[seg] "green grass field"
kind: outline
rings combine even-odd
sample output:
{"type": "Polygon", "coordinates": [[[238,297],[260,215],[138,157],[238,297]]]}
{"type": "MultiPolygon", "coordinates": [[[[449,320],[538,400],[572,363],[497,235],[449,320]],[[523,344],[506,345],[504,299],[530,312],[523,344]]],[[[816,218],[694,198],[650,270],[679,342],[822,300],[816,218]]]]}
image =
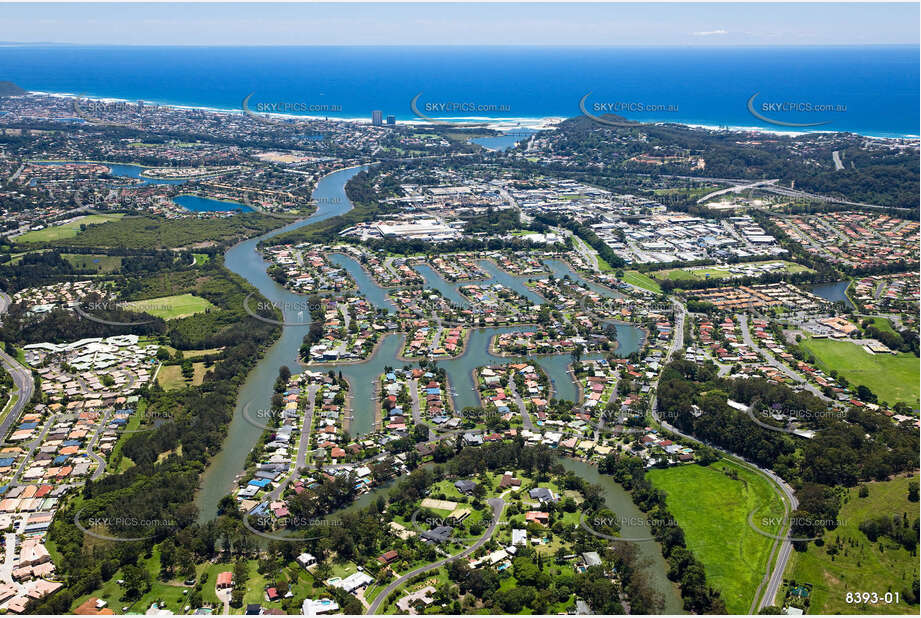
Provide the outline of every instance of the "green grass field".
{"type": "Polygon", "coordinates": [[[92,225],[101,224],[121,219],[125,215],[121,214],[112,214],[110,215],[86,215],[64,224],[51,226],[41,230],[36,230],[28,232],[16,239],[17,242],[51,242],[63,239],[76,237],[81,230],[81,225],[92,225]]]}
{"type": "Polygon", "coordinates": [[[632,270],[630,271],[625,271],[623,279],[626,283],[657,293],[661,293],[662,291],[659,284],[648,276],[637,271],[632,270]]]}
{"type": "Polygon", "coordinates": [[[165,391],[180,389],[190,385],[195,386],[202,384],[204,376],[208,369],[203,362],[197,362],[192,364],[194,372],[191,380],[186,380],[182,375],[180,365],[165,365],[161,367],[156,380],[165,391]]]}
{"type": "Polygon", "coordinates": [[[804,339],[800,344],[803,349],[815,356],[819,366],[825,371],[836,370],[848,380],[852,386],[864,385],[870,388],[880,400],[892,405],[899,401],[907,402],[913,409],[919,406],[919,371],[921,364],[919,358],[910,353],[886,354],[869,354],[862,347],[850,342],[825,339],[804,339]]]}
{"type": "MultiPolygon", "coordinates": [[[[767,571],[770,554],[774,539],[757,533],[748,525],[748,514],[758,508],[753,519],[759,523],[762,517],[783,518],[783,504],[767,479],[750,470],[724,460],[707,466],[691,465],[649,470],[647,477],[657,489],[665,490],[667,506],[686,535],[687,546],[703,564],[709,585],[719,589],[729,613],[743,614],[748,613],[758,586],[767,571]],[[729,477],[722,470],[738,471],[738,480],[729,477]]],[[[779,534],[778,526],[763,526],[766,532],[779,534]]]]}
{"type": "Polygon", "coordinates": [[[911,522],[918,519],[918,503],[906,500],[909,477],[900,477],[889,481],[867,483],[870,495],[860,499],[857,487],[848,490],[847,500],[837,515],[841,525],[832,531],[826,531],[821,546],[812,541],[805,552],[794,551],[784,576],[798,584],[811,583],[813,588],[809,614],[919,614],[919,605],[910,606],[903,601],[898,605],[855,605],[846,603],[846,592],[897,592],[904,598],[903,591],[911,587],[912,580],[918,578],[918,557],[886,537],[882,537],[874,544],[858,529],[860,522],[883,513],[907,514],[911,522]],[[836,554],[830,554],[836,538],[840,541],[836,554]]]}
{"type": "Polygon", "coordinates": [[[122,256],[112,256],[101,254],[61,254],[63,258],[69,262],[76,268],[82,270],[88,270],[106,274],[118,271],[121,267],[122,260],[122,256]]]}
{"type": "MultiPolygon", "coordinates": [[[[222,348],[214,348],[194,350],[182,350],[183,357],[188,359],[220,353],[225,348],[221,347],[222,348]]],[[[171,355],[175,355],[177,349],[168,345],[163,346],[171,355]]]]}
{"type": "Polygon", "coordinates": [[[890,321],[890,320],[883,317],[873,317],[859,316],[859,321],[862,323],[864,319],[869,319],[873,326],[883,332],[888,332],[893,334],[897,334],[890,321]]]}
{"type": "MultiPolygon", "coordinates": [[[[657,271],[650,273],[658,279],[683,280],[700,280],[726,278],[732,276],[728,267],[722,267],[715,266],[692,269],[686,269],[680,268],[657,271]]],[[[792,273],[802,272],[810,270],[806,267],[792,262],[783,261],[785,267],[783,272],[792,273]]],[[[779,260],[772,260],[764,262],[756,262],[751,265],[777,262],[779,260]]]]}
{"type": "Polygon", "coordinates": [[[125,303],[126,307],[138,311],[142,311],[166,320],[184,318],[216,307],[206,299],[190,294],[181,294],[125,303]]]}

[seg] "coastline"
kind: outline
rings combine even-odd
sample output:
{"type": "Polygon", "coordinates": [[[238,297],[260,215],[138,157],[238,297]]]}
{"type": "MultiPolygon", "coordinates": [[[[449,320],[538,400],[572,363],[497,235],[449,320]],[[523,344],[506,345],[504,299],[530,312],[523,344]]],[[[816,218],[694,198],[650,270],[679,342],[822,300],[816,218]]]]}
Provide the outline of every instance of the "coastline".
{"type": "MultiPolygon", "coordinates": [[[[793,137],[821,133],[850,133],[867,138],[896,141],[921,139],[921,135],[908,133],[883,135],[864,133],[859,130],[811,130],[793,131],[756,126],[707,124],[707,121],[673,121],[666,119],[648,119],[640,122],[644,124],[671,124],[714,131],[725,131],[743,133],[757,133],[773,136],[793,137]]],[[[439,118],[439,120],[449,122],[470,122],[489,123],[486,128],[503,132],[522,128],[540,130],[551,128],[567,118],[559,116],[514,117],[463,116],[439,118]]],[[[343,117],[328,115],[322,116],[274,113],[261,113],[261,115],[282,119],[301,119],[307,121],[351,122],[371,125],[370,117],[343,117]]],[[[244,115],[242,108],[218,108],[209,106],[169,103],[144,99],[145,103],[181,110],[202,111],[223,114],[244,115]]],[[[110,103],[135,102],[135,99],[112,97],[94,96],[72,93],[41,91],[27,91],[26,96],[33,95],[72,99],[77,98],[110,103]]],[[[412,126],[440,126],[436,123],[420,119],[396,119],[397,125],[412,126]]],[[[580,113],[574,113],[570,118],[579,117],[580,113]]]]}

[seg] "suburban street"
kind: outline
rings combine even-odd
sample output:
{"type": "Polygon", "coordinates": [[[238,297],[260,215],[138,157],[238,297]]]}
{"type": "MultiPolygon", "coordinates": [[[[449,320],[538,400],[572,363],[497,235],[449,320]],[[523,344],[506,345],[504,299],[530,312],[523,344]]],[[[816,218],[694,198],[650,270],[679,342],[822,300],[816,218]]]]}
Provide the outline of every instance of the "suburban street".
{"type": "MultiPolygon", "coordinates": [[[[752,603],[753,611],[771,605],[783,580],[783,574],[793,548],[788,528],[783,541],[776,541],[772,555],[778,551],[773,570],[771,570],[769,560],[766,574],[752,603]],[[780,542],[779,551],[775,548],[780,542]]],[[[798,501],[789,485],[772,471],[765,469],[712,445],[707,445],[719,451],[728,458],[768,478],[780,497],[785,509],[785,517],[798,507],[798,501]]],[[[669,348],[665,363],[668,363],[676,352],[684,347],[684,326],[686,311],[681,303],[673,299],[672,301],[675,308],[675,335],[669,348]]],[[[657,398],[655,394],[651,399],[651,416],[663,428],[686,439],[702,444],[700,440],[682,431],[660,418],[658,412],[657,398]]],[[[746,344],[753,346],[748,335],[747,321],[742,321],[746,344]]]]}
{"type": "Polygon", "coordinates": [[[299,471],[306,466],[307,453],[309,449],[310,439],[312,428],[316,394],[319,389],[319,384],[309,384],[307,391],[308,402],[305,411],[299,439],[295,466],[288,476],[274,489],[269,493],[268,500],[273,501],[278,500],[288,485],[298,477],[299,471]]]}
{"type": "Polygon", "coordinates": [[[534,424],[527,409],[527,407],[521,396],[517,391],[514,376],[509,381],[508,388],[519,409],[522,419],[523,428],[530,431],[534,431],[534,424]]]}
{"type": "Polygon", "coordinates": [[[769,364],[777,369],[785,375],[804,387],[806,391],[826,401],[832,401],[817,388],[806,381],[802,376],[786,365],[775,358],[772,353],[765,349],[758,346],[751,335],[748,323],[748,317],[746,313],[736,314],[736,318],[739,322],[744,343],[755,351],[761,354],[769,364]]]}
{"type": "Polygon", "coordinates": [[[484,534],[474,543],[465,549],[455,554],[429,564],[421,566],[406,573],[392,582],[378,594],[367,610],[366,614],[376,614],[378,610],[392,592],[414,577],[421,574],[440,567],[445,564],[456,559],[465,557],[484,545],[490,539],[498,524],[506,501],[497,497],[488,500],[493,512],[492,522],[484,534]]]}
{"type": "Polygon", "coordinates": [[[92,475],[92,480],[97,480],[102,477],[106,469],[106,460],[93,451],[96,446],[101,435],[105,428],[109,416],[109,412],[104,412],[98,423],[96,430],[87,446],[87,456],[97,463],[97,467],[92,475]]]}

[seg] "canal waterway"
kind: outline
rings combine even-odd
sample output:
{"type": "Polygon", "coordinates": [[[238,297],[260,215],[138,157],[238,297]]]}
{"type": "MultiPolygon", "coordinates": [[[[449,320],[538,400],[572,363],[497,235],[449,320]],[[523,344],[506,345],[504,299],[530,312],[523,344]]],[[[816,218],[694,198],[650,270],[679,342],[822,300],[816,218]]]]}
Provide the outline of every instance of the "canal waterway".
{"type": "MultiPolygon", "coordinates": [[[[246,457],[259,438],[261,428],[241,417],[245,406],[255,411],[268,405],[279,367],[286,364],[295,374],[304,370],[298,362],[298,354],[304,336],[309,329],[310,316],[304,303],[306,297],[291,292],[266,275],[267,264],[256,249],[259,242],[289,230],[320,221],[347,211],[352,207],[345,193],[345,183],[360,170],[352,168],[328,175],[319,182],[313,196],[320,209],[311,217],[236,245],[225,253],[225,265],[246,280],[284,312],[286,322],[297,324],[283,327],[281,338],[265,352],[265,356],[250,373],[241,388],[234,417],[224,446],[203,475],[201,489],[197,498],[202,520],[214,518],[219,500],[231,490],[235,476],[244,469],[246,457]]],[[[577,401],[578,390],[569,373],[570,354],[535,357],[503,357],[490,353],[488,344],[500,333],[530,328],[526,326],[505,327],[472,329],[463,353],[455,358],[438,360],[438,366],[445,369],[455,409],[479,405],[478,393],[473,378],[473,371],[479,366],[512,362],[537,363],[551,380],[551,397],[577,401]]],[[[340,371],[349,380],[351,405],[350,434],[364,434],[375,428],[375,386],[385,367],[400,367],[409,363],[399,359],[404,339],[402,334],[392,333],[384,336],[371,358],[364,362],[312,366],[316,369],[340,371]]],[[[346,269],[356,282],[361,292],[373,305],[390,310],[395,309],[385,289],[375,283],[357,261],[341,253],[333,253],[328,257],[332,262],[346,269]]],[[[489,275],[488,282],[499,283],[515,290],[537,303],[547,302],[525,286],[525,278],[512,276],[484,260],[479,263],[489,275]]],[[[426,264],[415,266],[430,285],[458,304],[470,305],[458,291],[458,285],[447,282],[426,264]]],[[[645,331],[630,324],[618,323],[618,356],[628,356],[642,345],[645,331]]],[[[610,290],[602,287],[598,292],[610,294],[610,290]]],[[[572,278],[580,277],[565,267],[572,278]]],[[[586,354],[585,359],[602,357],[586,354]]]]}
{"type": "MultiPolygon", "coordinates": [[[[572,472],[589,483],[602,486],[606,506],[615,513],[621,525],[620,536],[625,538],[642,539],[650,536],[650,528],[646,523],[650,517],[638,509],[629,493],[609,476],[601,474],[596,467],[585,462],[562,456],[559,461],[567,471],[572,472]]],[[[662,554],[660,545],[652,540],[634,542],[641,562],[647,563],[642,569],[650,586],[662,594],[665,603],[662,613],[676,615],[683,614],[683,603],[677,586],[667,578],[668,565],[662,554]]]]}
{"type": "MultiPolygon", "coordinates": [[[[179,206],[193,212],[223,212],[236,210],[243,211],[252,211],[249,207],[242,203],[218,200],[194,195],[179,195],[171,201],[179,206]]],[[[145,185],[181,185],[187,183],[188,179],[162,179],[145,177],[141,174],[149,168],[143,166],[131,164],[99,163],[108,167],[110,171],[110,175],[115,177],[136,179],[142,182],[126,185],[121,188],[135,188],[145,185]]],[[[52,162],[35,162],[42,165],[61,165],[77,163],[92,163],[87,161],[54,161],[52,162]]]]}
{"type": "Polygon", "coordinates": [[[810,291],[814,294],[831,302],[844,302],[848,308],[855,308],[853,303],[846,293],[846,291],[850,284],[850,281],[840,281],[838,282],[818,284],[810,287],[810,291]]]}
{"type": "MultiPolygon", "coordinates": [[[[262,432],[261,428],[243,418],[245,406],[268,405],[279,367],[286,364],[295,374],[304,370],[297,361],[302,340],[309,328],[310,316],[304,305],[304,297],[293,293],[272,280],[266,273],[267,264],[257,250],[258,243],[267,238],[344,213],[352,207],[344,191],[346,182],[362,169],[356,167],[335,172],[320,180],[313,195],[320,208],[311,217],[238,244],[226,251],[225,265],[257,288],[264,297],[281,309],[286,322],[296,324],[283,327],[281,336],[269,349],[249,374],[241,387],[232,421],[223,447],[204,472],[196,502],[200,510],[200,522],[216,517],[218,501],[231,491],[234,479],[244,468],[246,459],[262,432]]],[[[439,360],[438,365],[446,369],[455,405],[458,409],[479,404],[472,371],[481,365],[522,360],[539,364],[551,378],[554,397],[576,400],[577,390],[569,374],[570,355],[520,359],[498,357],[488,351],[489,342],[497,334],[523,328],[518,326],[472,330],[463,354],[455,359],[439,360]]],[[[352,421],[352,435],[372,429],[374,416],[374,386],[385,365],[400,366],[405,363],[397,360],[404,339],[401,334],[389,334],[383,339],[375,353],[366,363],[336,366],[349,379],[355,417],[352,421]]],[[[610,478],[599,474],[596,468],[583,462],[562,458],[563,466],[590,482],[604,487],[607,506],[621,517],[640,522],[643,516],[624,489],[610,478]]],[[[676,588],[666,577],[667,567],[657,543],[650,541],[636,542],[640,554],[646,562],[645,570],[652,586],[665,596],[665,613],[681,613],[681,600],[676,588]]],[[[386,290],[373,283],[357,262],[341,254],[333,254],[330,259],[347,269],[377,306],[387,306],[386,290]]],[[[627,356],[642,344],[644,331],[630,324],[618,324],[618,355],[627,356]]],[[[352,508],[366,505],[390,488],[381,487],[362,496],[352,508]]],[[[643,536],[647,528],[639,526],[623,526],[622,535],[637,538],[643,536]]],[[[440,279],[428,266],[417,267],[423,274],[440,279]]],[[[444,290],[456,290],[456,286],[440,280],[447,286],[444,290]]]]}
{"type": "Polygon", "coordinates": [[[264,356],[250,372],[240,389],[233,419],[221,451],[216,455],[202,476],[200,489],[196,499],[202,522],[216,517],[218,501],[230,492],[235,476],[244,469],[246,458],[255,445],[262,432],[261,428],[243,418],[243,407],[252,401],[255,406],[268,406],[272,396],[274,383],[281,365],[288,366],[294,374],[302,371],[297,362],[298,353],[309,327],[310,315],[305,306],[303,297],[288,290],[269,277],[266,272],[267,264],[257,250],[258,243],[279,234],[347,212],[353,207],[346,197],[344,189],[346,182],[364,168],[355,167],[334,172],[319,181],[313,194],[319,209],[310,217],[237,244],[224,253],[226,267],[244,278],[284,313],[284,321],[300,325],[284,326],[280,338],[266,351],[264,356]]]}
{"type": "Polygon", "coordinates": [[[372,305],[390,311],[395,311],[396,307],[388,297],[388,291],[377,284],[360,265],[356,260],[342,253],[332,253],[326,256],[330,262],[345,269],[355,282],[362,295],[366,297],[372,305]]]}

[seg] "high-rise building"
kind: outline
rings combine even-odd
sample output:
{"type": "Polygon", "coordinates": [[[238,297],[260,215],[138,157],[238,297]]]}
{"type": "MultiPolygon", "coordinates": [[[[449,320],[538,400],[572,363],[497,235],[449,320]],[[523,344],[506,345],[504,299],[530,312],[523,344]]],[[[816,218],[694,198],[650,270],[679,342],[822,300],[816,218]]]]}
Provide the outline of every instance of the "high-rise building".
{"type": "Polygon", "coordinates": [[[372,124],[375,126],[382,126],[382,111],[378,110],[372,110],[372,124]]]}
{"type": "Polygon", "coordinates": [[[395,125],[396,121],[395,120],[395,115],[388,115],[386,119],[386,124],[389,125],[395,125]]]}

